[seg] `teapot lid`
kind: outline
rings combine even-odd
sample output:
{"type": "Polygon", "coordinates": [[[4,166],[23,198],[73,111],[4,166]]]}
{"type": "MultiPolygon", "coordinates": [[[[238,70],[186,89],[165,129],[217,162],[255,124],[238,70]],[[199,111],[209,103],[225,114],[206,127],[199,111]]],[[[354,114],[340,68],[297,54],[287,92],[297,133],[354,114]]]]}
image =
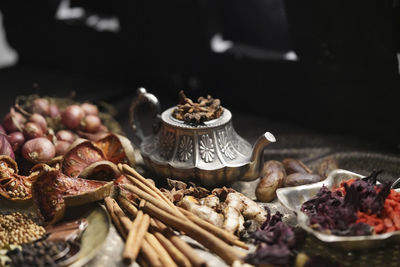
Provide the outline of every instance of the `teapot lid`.
{"type": "Polygon", "coordinates": [[[229,122],[230,121],[232,116],[230,111],[228,109],[224,108],[222,113],[220,117],[219,118],[208,121],[206,121],[202,124],[194,125],[185,123],[184,121],[176,119],[172,115],[176,107],[171,107],[163,112],[161,115],[161,118],[163,122],[175,127],[193,129],[210,128],[217,127],[225,124],[229,122]]]}

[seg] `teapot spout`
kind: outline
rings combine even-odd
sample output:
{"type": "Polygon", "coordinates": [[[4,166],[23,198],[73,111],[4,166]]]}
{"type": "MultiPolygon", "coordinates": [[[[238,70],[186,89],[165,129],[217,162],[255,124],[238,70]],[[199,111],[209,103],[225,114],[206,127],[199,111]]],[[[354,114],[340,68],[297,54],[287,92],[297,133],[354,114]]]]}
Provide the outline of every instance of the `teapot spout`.
{"type": "Polygon", "coordinates": [[[259,175],[263,162],[263,153],[264,149],[268,144],[276,142],[276,139],[272,133],[268,132],[266,132],[260,137],[258,139],[255,144],[254,144],[252,153],[249,164],[249,168],[242,178],[241,180],[248,181],[250,181],[256,179],[259,175]]]}

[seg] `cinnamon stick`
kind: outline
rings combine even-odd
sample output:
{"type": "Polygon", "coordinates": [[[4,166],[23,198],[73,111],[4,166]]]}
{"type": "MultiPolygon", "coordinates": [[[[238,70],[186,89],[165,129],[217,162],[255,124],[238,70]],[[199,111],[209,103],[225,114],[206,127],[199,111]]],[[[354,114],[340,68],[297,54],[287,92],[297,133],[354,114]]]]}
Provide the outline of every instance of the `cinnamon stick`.
{"type": "MultiPolygon", "coordinates": [[[[124,229],[123,233],[127,233],[132,226],[132,221],[128,218],[115,200],[108,196],[105,200],[107,205],[107,209],[112,211],[111,217],[115,220],[121,229],[124,229]]],[[[156,253],[152,246],[144,239],[141,245],[141,250],[140,254],[144,257],[150,266],[159,267],[163,266],[160,260],[158,253],[156,253]]],[[[121,234],[124,239],[127,239],[127,234],[121,234]]],[[[135,214],[135,218],[136,216],[138,214],[135,214]]]]}
{"type": "Polygon", "coordinates": [[[138,196],[140,198],[152,203],[153,204],[163,209],[164,210],[182,218],[182,219],[187,220],[185,216],[181,213],[176,212],[176,210],[171,208],[168,204],[163,201],[160,200],[155,198],[146,192],[143,191],[136,186],[135,186],[128,184],[123,184],[122,187],[138,196]]]}
{"type": "Polygon", "coordinates": [[[194,267],[206,267],[207,265],[206,261],[198,255],[198,254],[194,249],[178,236],[173,233],[169,228],[165,227],[162,231],[165,237],[171,241],[189,260],[194,267]]]}
{"type": "Polygon", "coordinates": [[[158,195],[172,208],[178,210],[174,204],[159,190],[156,186],[146,179],[141,175],[134,169],[129,166],[130,165],[125,164],[121,165],[119,163],[119,166],[123,173],[126,174],[134,176],[139,181],[148,187],[152,190],[158,195]]]}
{"type": "MultiPolygon", "coordinates": [[[[166,238],[172,242],[174,246],[184,254],[189,260],[191,264],[195,267],[203,267],[207,266],[206,261],[200,257],[199,257],[197,252],[189,245],[173,232],[164,224],[162,222],[153,219],[153,220],[158,228],[166,238]]],[[[118,200],[125,210],[133,216],[136,216],[138,210],[129,200],[122,196],[118,196],[118,200]]]]}
{"type": "Polygon", "coordinates": [[[160,256],[160,259],[164,266],[178,267],[177,266],[176,264],[166,250],[160,243],[154,235],[150,233],[146,232],[145,239],[146,237],[146,240],[160,256]]]}
{"type": "Polygon", "coordinates": [[[190,262],[183,253],[176,248],[171,241],[166,238],[162,233],[152,228],[151,232],[165,249],[171,257],[178,265],[179,266],[186,267],[190,267],[192,266],[190,262]]]}
{"type": "Polygon", "coordinates": [[[142,244],[141,249],[140,255],[143,255],[143,257],[150,266],[159,267],[163,266],[163,265],[160,259],[160,257],[157,252],[156,254],[153,248],[145,239],[142,244]]]}
{"type": "Polygon", "coordinates": [[[206,247],[211,251],[214,252],[230,265],[235,261],[245,256],[245,254],[231,246],[226,243],[211,233],[205,230],[192,222],[188,220],[184,220],[169,213],[157,207],[148,201],[143,208],[145,212],[177,230],[181,230],[194,239],[206,247]]]}
{"type": "Polygon", "coordinates": [[[141,243],[144,237],[144,233],[139,233],[139,227],[140,229],[142,224],[143,218],[144,213],[140,211],[138,214],[129,230],[122,256],[123,258],[123,262],[127,265],[128,265],[135,261],[140,249],[141,243]]]}
{"type": "Polygon", "coordinates": [[[122,227],[121,223],[116,214],[115,212],[114,214],[114,209],[113,207],[114,205],[112,201],[113,200],[111,197],[107,197],[104,199],[106,206],[106,207],[115,226],[118,231],[124,239],[126,238],[127,234],[126,230],[122,227]]]}

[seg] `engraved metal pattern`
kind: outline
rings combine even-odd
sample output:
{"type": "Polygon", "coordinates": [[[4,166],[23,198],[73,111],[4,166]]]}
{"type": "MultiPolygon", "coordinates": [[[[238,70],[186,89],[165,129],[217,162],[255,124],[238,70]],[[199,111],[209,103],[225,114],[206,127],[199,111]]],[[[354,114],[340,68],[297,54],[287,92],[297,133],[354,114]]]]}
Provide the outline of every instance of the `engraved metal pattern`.
{"type": "Polygon", "coordinates": [[[234,128],[233,130],[232,124],[228,124],[226,128],[227,138],[230,140],[233,147],[238,150],[239,146],[239,142],[237,137],[234,133],[234,128]]]}
{"type": "Polygon", "coordinates": [[[191,137],[189,136],[183,136],[179,144],[178,153],[178,157],[180,161],[185,162],[192,156],[193,152],[193,141],[191,137]]]}
{"type": "Polygon", "coordinates": [[[214,146],[212,140],[207,133],[203,135],[202,134],[200,138],[199,145],[200,155],[204,162],[208,163],[213,161],[214,157],[214,151],[215,153],[214,146]]]}
{"type": "Polygon", "coordinates": [[[170,131],[164,131],[162,137],[160,137],[160,143],[159,141],[160,149],[160,156],[167,159],[171,157],[171,154],[173,150],[175,143],[175,133],[170,131]]]}
{"type": "Polygon", "coordinates": [[[220,131],[219,130],[217,139],[221,151],[226,157],[232,160],[236,158],[236,155],[233,149],[231,141],[228,140],[227,133],[224,131],[220,131]]]}

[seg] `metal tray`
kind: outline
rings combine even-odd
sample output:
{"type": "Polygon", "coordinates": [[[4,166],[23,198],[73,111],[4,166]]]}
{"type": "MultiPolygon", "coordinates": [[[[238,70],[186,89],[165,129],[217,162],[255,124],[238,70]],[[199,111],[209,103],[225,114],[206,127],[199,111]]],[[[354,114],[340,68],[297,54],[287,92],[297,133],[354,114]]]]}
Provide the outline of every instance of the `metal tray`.
{"type": "Polygon", "coordinates": [[[316,194],[323,185],[327,186],[329,188],[339,185],[343,181],[353,178],[359,178],[363,177],[362,175],[341,169],[331,172],[327,179],[321,182],[312,184],[292,187],[281,188],[277,190],[277,196],[280,203],[288,209],[296,213],[298,225],[306,231],[325,243],[333,246],[342,248],[346,250],[355,250],[377,248],[375,247],[383,245],[388,242],[400,241],[400,231],[382,234],[366,236],[339,236],[323,233],[315,230],[309,227],[309,219],[307,215],[300,211],[301,205],[316,194]]]}
{"type": "MultiPolygon", "coordinates": [[[[86,218],[88,221],[88,225],[86,229],[82,234],[80,240],[80,248],[79,253],[73,256],[73,261],[67,266],[79,267],[86,264],[95,257],[105,242],[108,235],[111,223],[110,217],[104,208],[99,203],[92,203],[67,209],[65,219],[62,219],[66,221],[81,218],[86,218]]],[[[0,199],[0,213],[2,214],[14,212],[20,212],[27,215],[35,221],[39,223],[39,219],[37,216],[31,201],[28,201],[20,203],[15,202],[4,199],[0,199]]]]}

